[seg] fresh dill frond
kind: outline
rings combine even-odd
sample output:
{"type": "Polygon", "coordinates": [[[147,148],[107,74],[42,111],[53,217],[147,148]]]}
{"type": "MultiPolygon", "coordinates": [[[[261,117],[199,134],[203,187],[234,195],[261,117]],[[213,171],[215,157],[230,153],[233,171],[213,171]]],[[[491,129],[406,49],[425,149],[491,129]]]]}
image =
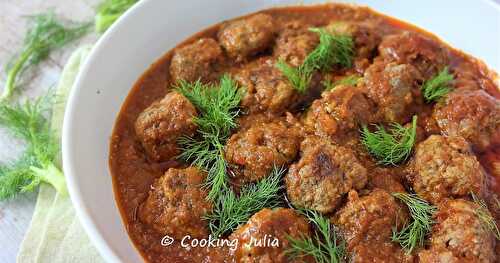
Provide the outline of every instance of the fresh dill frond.
{"type": "Polygon", "coordinates": [[[333,34],[322,28],[311,28],[310,31],[317,33],[319,36],[320,41],[316,48],[307,56],[304,62],[304,66],[307,68],[311,68],[322,71],[326,71],[331,70],[334,65],[338,65],[344,67],[351,67],[354,54],[354,42],[351,36],[345,35],[333,34]]]}
{"type": "Polygon", "coordinates": [[[431,230],[432,225],[434,224],[433,217],[437,210],[437,208],[415,194],[401,193],[392,193],[393,196],[403,202],[408,208],[410,213],[411,221],[404,226],[399,232],[396,227],[393,228],[392,241],[400,244],[405,249],[407,253],[411,253],[415,249],[424,245],[425,238],[431,230]]]}
{"type": "Polygon", "coordinates": [[[287,64],[284,60],[281,59],[277,62],[276,66],[288,80],[293,87],[300,93],[304,93],[307,89],[309,83],[312,77],[313,71],[307,69],[302,65],[298,67],[293,67],[287,64]]]}
{"type": "Polygon", "coordinates": [[[303,235],[301,238],[296,238],[288,237],[290,244],[290,248],[285,252],[291,259],[302,258],[308,256],[312,256],[316,262],[323,263],[331,263],[346,262],[346,252],[345,243],[341,238],[335,226],[331,224],[329,219],[323,216],[318,212],[315,211],[302,209],[303,210],[297,210],[301,214],[305,216],[315,227],[315,233],[312,237],[303,235]]]}
{"type": "Polygon", "coordinates": [[[204,219],[208,221],[211,232],[214,236],[219,237],[235,229],[240,225],[246,223],[249,218],[255,213],[264,208],[273,208],[277,207],[281,204],[280,199],[280,192],[283,187],[281,183],[281,179],[286,169],[274,167],[270,175],[256,183],[244,186],[238,196],[229,188],[224,188],[222,194],[218,196],[218,199],[214,201],[214,210],[209,214],[205,215],[204,219]]]}
{"type": "Polygon", "coordinates": [[[18,104],[11,105],[4,103],[0,103],[0,125],[5,126],[14,136],[26,141],[27,147],[22,158],[15,163],[10,165],[4,165],[0,170],[0,199],[10,198],[21,192],[31,191],[42,182],[51,184],[60,194],[66,194],[66,190],[65,179],[61,171],[55,164],[59,151],[59,145],[56,138],[52,135],[48,120],[46,116],[49,109],[47,99],[46,97],[18,104]]]}
{"type": "Polygon", "coordinates": [[[343,85],[352,86],[356,86],[358,82],[361,78],[359,75],[353,74],[340,79],[335,81],[331,81],[330,79],[323,81],[323,85],[324,85],[326,90],[332,90],[336,88],[338,86],[343,85]]]}
{"type": "Polygon", "coordinates": [[[224,145],[230,134],[232,129],[237,128],[236,118],[239,113],[239,104],[242,97],[241,91],[238,87],[235,81],[231,79],[228,75],[223,75],[218,85],[207,85],[198,80],[192,84],[181,80],[175,88],[175,90],[185,96],[199,111],[199,115],[194,120],[198,127],[198,136],[193,138],[189,137],[181,137],[178,142],[181,153],[178,158],[185,161],[190,162],[196,166],[208,172],[207,179],[205,185],[209,190],[208,198],[215,201],[227,186],[226,162],[224,158],[224,145]]]}
{"type": "Polygon", "coordinates": [[[377,157],[379,164],[390,165],[396,165],[401,162],[406,160],[410,155],[416,140],[417,116],[415,115],[412,120],[412,126],[407,128],[404,127],[397,123],[393,123],[389,131],[386,131],[384,127],[380,125],[376,125],[377,130],[375,132],[371,132],[366,125],[362,127],[361,134],[361,142],[376,159],[377,157]]]}
{"type": "Polygon", "coordinates": [[[430,79],[424,82],[421,88],[423,93],[424,98],[427,103],[433,102],[438,100],[447,94],[451,91],[450,84],[453,80],[454,76],[448,72],[448,67],[446,67],[436,75],[430,79]]]}
{"type": "Polygon", "coordinates": [[[38,64],[49,56],[50,52],[67,44],[81,37],[87,32],[92,24],[86,23],[84,24],[70,23],[66,26],[60,21],[56,17],[52,12],[45,14],[41,14],[29,17],[30,25],[24,40],[23,46],[18,55],[13,60],[6,69],[7,75],[4,90],[0,100],[7,100],[13,93],[20,75],[31,67],[38,64]]]}
{"type": "Polygon", "coordinates": [[[276,66],[289,81],[295,89],[301,93],[305,92],[315,71],[326,71],[331,70],[333,66],[338,65],[344,67],[351,67],[354,54],[354,43],[351,36],[343,35],[335,35],[322,28],[311,28],[310,31],[317,33],[319,36],[319,43],[312,52],[308,54],[303,63],[297,67],[292,67],[282,60],[279,60],[276,64],[276,66]]]}
{"type": "Polygon", "coordinates": [[[497,225],[494,217],[493,217],[486,204],[485,201],[478,197],[472,192],[471,191],[471,195],[473,199],[474,203],[476,203],[477,204],[479,208],[475,211],[476,216],[480,219],[485,230],[490,232],[493,233],[497,240],[500,240],[500,231],[497,225]]]}
{"type": "Polygon", "coordinates": [[[105,0],[97,7],[97,13],[95,17],[95,31],[98,33],[104,33],[122,14],[135,4],[139,0],[105,0]]]}

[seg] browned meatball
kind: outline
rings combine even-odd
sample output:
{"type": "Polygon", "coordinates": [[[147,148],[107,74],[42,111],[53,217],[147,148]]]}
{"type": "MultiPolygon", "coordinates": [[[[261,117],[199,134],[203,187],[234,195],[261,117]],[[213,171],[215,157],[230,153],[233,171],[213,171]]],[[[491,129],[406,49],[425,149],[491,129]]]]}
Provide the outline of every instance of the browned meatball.
{"type": "Polygon", "coordinates": [[[448,94],[444,101],[436,105],[434,111],[433,116],[441,130],[443,134],[451,136],[462,136],[470,142],[475,150],[482,151],[492,144],[500,142],[500,101],[494,98],[484,91],[480,90],[457,90],[448,94]]]}
{"type": "Polygon", "coordinates": [[[304,121],[305,125],[311,132],[321,136],[330,137],[341,137],[346,133],[358,129],[360,123],[368,123],[373,115],[373,102],[367,98],[365,90],[356,87],[341,85],[330,91],[323,92],[321,99],[315,100],[307,112],[304,121]]]}
{"type": "Polygon", "coordinates": [[[332,144],[327,140],[317,137],[309,137],[302,142],[301,147],[301,159],[295,164],[291,166],[285,178],[286,188],[289,199],[294,205],[326,213],[333,211],[342,202],[342,197],[352,189],[362,189],[365,185],[367,181],[367,170],[360,163],[350,149],[332,144]]]}
{"type": "Polygon", "coordinates": [[[178,169],[170,168],[163,176],[156,180],[152,186],[148,197],[139,210],[139,218],[144,222],[152,226],[156,231],[180,240],[186,235],[190,235],[194,238],[202,238],[208,236],[207,223],[201,217],[212,210],[212,204],[206,198],[208,193],[200,186],[203,184],[206,174],[193,167],[183,169],[178,169]]]}
{"type": "Polygon", "coordinates": [[[368,96],[377,104],[378,113],[383,120],[389,122],[397,122],[401,123],[409,120],[413,113],[411,107],[419,97],[419,83],[422,79],[418,71],[412,66],[408,64],[399,64],[393,63],[385,64],[385,62],[379,61],[371,65],[366,71],[363,79],[363,83],[366,87],[368,96]]]}
{"type": "Polygon", "coordinates": [[[237,80],[245,92],[240,105],[250,113],[264,112],[277,113],[282,113],[287,110],[294,108],[300,98],[299,94],[292,86],[286,78],[275,66],[275,61],[269,58],[262,58],[246,66],[235,75],[235,80],[237,80]]]}
{"type": "Polygon", "coordinates": [[[386,61],[394,61],[401,64],[410,64],[414,66],[418,69],[425,79],[429,79],[437,73],[448,64],[448,55],[445,49],[437,41],[429,39],[420,34],[406,31],[399,34],[384,37],[378,48],[381,58],[386,61]]]}
{"type": "Polygon", "coordinates": [[[336,21],[330,24],[326,27],[327,30],[335,34],[348,35],[352,37],[355,45],[356,55],[357,58],[371,58],[378,45],[381,41],[381,36],[377,32],[375,25],[363,22],[336,21]]]}
{"type": "Polygon", "coordinates": [[[169,92],[162,100],[155,102],[141,113],[138,117],[135,123],[135,129],[137,136],[141,142],[146,152],[150,158],[156,161],[166,161],[171,159],[179,153],[176,141],[183,135],[193,136],[197,128],[192,119],[197,116],[196,110],[189,100],[182,95],[176,92],[169,92]]]}
{"type": "Polygon", "coordinates": [[[274,50],[275,55],[278,59],[282,59],[290,65],[296,67],[302,64],[309,53],[314,50],[319,41],[318,35],[316,33],[309,31],[307,26],[302,24],[299,22],[293,22],[288,25],[278,36],[274,50]]]}
{"type": "Polygon", "coordinates": [[[235,58],[238,60],[242,60],[249,56],[254,54],[267,48],[271,45],[275,37],[273,17],[266,14],[257,14],[242,19],[228,22],[223,26],[218,35],[219,41],[223,47],[231,57],[235,58]]]}
{"type": "Polygon", "coordinates": [[[452,85],[457,89],[477,90],[481,89],[491,93],[492,94],[498,94],[500,91],[495,83],[496,76],[494,74],[484,63],[476,59],[472,58],[468,58],[461,63],[454,64],[450,71],[454,74],[454,79],[452,85]]]}
{"type": "Polygon", "coordinates": [[[436,204],[447,198],[454,198],[465,197],[471,192],[481,195],[485,182],[485,176],[481,166],[474,154],[472,154],[468,143],[462,137],[445,137],[437,135],[432,135],[416,147],[414,162],[415,175],[413,179],[413,188],[420,196],[429,201],[436,204]]]}
{"type": "MultiPolygon", "coordinates": [[[[291,209],[279,208],[275,209],[264,209],[253,215],[246,224],[238,228],[230,237],[231,240],[238,239],[238,246],[234,253],[235,260],[239,263],[269,263],[304,262],[302,257],[300,260],[292,260],[287,256],[285,251],[289,248],[289,238],[301,238],[310,234],[310,230],[306,219],[299,215],[291,209]],[[256,246],[256,240],[264,240],[264,238],[272,241],[275,237],[278,241],[279,247],[271,246],[256,246]]],[[[306,262],[313,262],[306,257],[306,262]]]]}
{"type": "Polygon", "coordinates": [[[389,193],[379,189],[375,189],[366,196],[359,197],[355,191],[349,192],[347,205],[338,211],[332,220],[341,230],[346,241],[348,251],[351,256],[351,262],[401,262],[410,261],[401,249],[396,243],[391,242],[392,228],[398,225],[402,226],[406,221],[408,216],[406,212],[389,193]]]}
{"type": "Polygon", "coordinates": [[[484,228],[481,221],[476,212],[479,208],[476,204],[465,200],[458,199],[456,200],[447,200],[439,205],[439,210],[435,216],[436,224],[434,225],[430,241],[430,248],[419,253],[419,258],[421,263],[475,262],[487,263],[488,262],[495,262],[496,255],[494,251],[495,243],[495,239],[492,233],[484,228]]]}
{"type": "Polygon", "coordinates": [[[227,143],[225,151],[225,156],[229,164],[233,167],[235,172],[241,181],[246,182],[251,182],[259,180],[269,174],[274,166],[280,166],[290,163],[296,156],[300,147],[301,134],[296,128],[280,120],[268,123],[256,123],[247,130],[242,130],[232,135],[227,143]]]}
{"type": "Polygon", "coordinates": [[[210,38],[202,38],[189,45],[183,46],[175,50],[171,61],[170,72],[171,77],[174,82],[181,80],[192,82],[199,79],[203,81],[209,81],[216,78],[214,70],[216,64],[220,63],[222,58],[222,51],[218,43],[214,40],[210,38]]]}

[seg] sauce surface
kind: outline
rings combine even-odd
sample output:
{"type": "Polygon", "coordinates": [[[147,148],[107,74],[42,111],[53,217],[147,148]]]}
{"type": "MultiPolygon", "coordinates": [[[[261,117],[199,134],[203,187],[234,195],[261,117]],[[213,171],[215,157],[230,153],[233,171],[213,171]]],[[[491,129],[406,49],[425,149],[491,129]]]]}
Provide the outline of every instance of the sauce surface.
{"type": "MultiPolygon", "coordinates": [[[[187,46],[202,38],[220,39],[219,31],[225,27],[230,21],[213,26],[198,33],[167,53],[150,67],[139,79],[131,90],[116,121],[111,141],[110,164],[116,198],[125,225],[131,239],[147,262],[247,262],[242,255],[236,257],[226,248],[182,248],[178,242],[171,246],[162,246],[161,241],[164,235],[156,228],[141,219],[140,211],[157,179],[162,177],[170,168],[183,169],[188,165],[176,160],[164,160],[151,158],[151,153],[141,143],[136,132],[136,121],[143,111],[169,93],[176,76],[172,76],[171,64],[175,51],[187,46]]],[[[496,74],[489,71],[481,62],[446,45],[434,36],[409,24],[379,14],[368,8],[334,4],[327,5],[275,8],[257,12],[273,18],[273,39],[295,24],[300,26],[319,27],[338,21],[368,24],[380,39],[407,31],[429,38],[430,44],[445,50],[447,65],[457,80],[456,86],[471,86],[490,95],[498,109],[500,92],[494,80],[496,74]]],[[[367,205],[385,198],[383,193],[367,194],[375,188],[394,191],[411,187],[406,175],[414,173],[417,168],[404,163],[399,167],[385,167],[376,164],[366,151],[343,126],[336,130],[342,150],[328,145],[321,149],[305,149],[302,138],[296,144],[303,154],[316,151],[325,151],[335,160],[347,160],[358,159],[349,167],[363,166],[368,172],[356,170],[345,174],[352,180],[350,189],[357,191],[360,195],[350,192],[339,197],[331,195],[327,200],[311,197],[316,208],[332,216],[333,222],[346,224],[345,213],[356,208],[356,202],[363,202],[367,205]],[[345,152],[352,151],[352,155],[345,152]]],[[[485,171],[488,198],[500,194],[500,168],[499,140],[493,136],[488,143],[477,142],[479,148],[473,150],[485,171]]],[[[225,47],[223,55],[205,78],[210,79],[212,73],[218,76],[223,72],[238,72],[254,62],[259,68],[263,60],[273,56],[277,49],[267,48],[254,53],[243,51],[232,57],[230,47],[225,47]]],[[[361,244],[348,242],[348,248],[357,255],[355,262],[362,262],[377,255],[394,262],[416,262],[417,253],[409,257],[405,256],[395,244],[380,243],[380,251],[373,251],[361,244]]],[[[432,120],[433,104],[411,103],[407,106],[419,116],[417,145],[433,134],[440,134],[439,127],[432,120]]],[[[351,74],[365,75],[371,72],[369,68],[381,54],[376,48],[367,52],[364,58],[356,57],[353,68],[334,70],[327,73],[329,79],[336,80],[351,74]]],[[[240,119],[241,132],[256,123],[268,123],[259,118],[263,106],[267,112],[282,106],[262,104],[252,113],[256,102],[248,101],[249,114],[240,119]]],[[[290,110],[296,120],[317,124],[328,133],[320,112],[309,119],[307,111],[290,110]]],[[[405,124],[410,120],[405,116],[407,109],[402,113],[388,106],[382,117],[405,124]]],[[[295,154],[287,164],[298,163],[293,165],[296,172],[315,165],[295,154]]],[[[234,151],[233,162],[248,158],[249,154],[240,149],[252,146],[238,145],[230,149],[234,151]]],[[[295,186],[288,195],[301,197],[304,185],[292,180],[286,186],[295,186]]],[[[251,182],[261,177],[256,172],[242,180],[233,180],[235,185],[251,182]]],[[[313,94],[311,99],[303,104],[313,109],[321,98],[318,94],[313,94]]],[[[352,104],[343,111],[339,111],[339,116],[349,118],[351,109],[358,104],[352,104]]],[[[322,167],[329,166],[342,168],[342,163],[328,163],[320,156],[322,167]]],[[[468,112],[446,112],[449,119],[468,112]]],[[[257,226],[251,225],[237,230],[244,232],[261,226],[255,222],[257,226]]],[[[253,136],[260,131],[252,129],[240,136],[253,136]]],[[[370,220],[360,215],[358,224],[369,224],[370,220]]],[[[318,183],[318,191],[329,191],[330,187],[318,183]]],[[[381,91],[370,96],[391,99],[381,91]]],[[[273,118],[285,118],[285,112],[273,113],[273,118]]],[[[265,132],[272,132],[275,128],[278,135],[283,127],[270,127],[265,132]]],[[[356,102],[356,97],[346,90],[344,94],[356,102]]],[[[500,208],[491,210],[498,220],[500,208]]],[[[361,230],[355,229],[348,233],[354,236],[361,230]]],[[[289,137],[282,140],[292,143],[294,139],[289,137]]],[[[320,144],[311,139],[308,143],[312,145],[320,144]]],[[[332,100],[341,93],[337,90],[332,100]]],[[[498,135],[498,124],[493,127],[498,135]]],[[[269,262],[260,257],[258,262],[269,262]]],[[[302,225],[296,222],[297,228],[302,229],[302,225]]],[[[377,82],[377,72],[372,81],[377,82]]],[[[198,178],[195,174],[187,177],[198,178]]],[[[274,145],[280,141],[269,142],[274,145]]],[[[240,173],[246,173],[242,167],[240,173]]],[[[386,204],[392,210],[392,204],[386,204]]],[[[295,216],[284,213],[291,218],[295,216]]],[[[460,103],[460,97],[455,99],[460,103]]],[[[387,105],[393,105],[390,100],[387,105]]],[[[423,74],[427,74],[416,67],[423,74]]]]}

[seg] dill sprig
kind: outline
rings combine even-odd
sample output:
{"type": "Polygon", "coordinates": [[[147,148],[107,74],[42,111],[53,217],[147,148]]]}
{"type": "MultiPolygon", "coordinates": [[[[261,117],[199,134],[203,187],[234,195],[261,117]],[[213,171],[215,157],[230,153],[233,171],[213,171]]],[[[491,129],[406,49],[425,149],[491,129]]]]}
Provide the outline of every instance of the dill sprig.
{"type": "Polygon", "coordinates": [[[404,127],[397,123],[393,123],[389,131],[386,131],[384,127],[380,125],[375,125],[377,129],[375,132],[371,132],[366,125],[362,127],[361,134],[361,141],[372,155],[377,158],[380,164],[389,165],[396,165],[401,162],[406,160],[410,155],[416,140],[417,116],[415,115],[412,120],[412,126],[407,128],[404,127]]]}
{"type": "Polygon", "coordinates": [[[288,80],[294,89],[295,88],[299,93],[303,93],[306,91],[309,84],[312,78],[313,73],[314,72],[310,69],[305,68],[303,64],[298,67],[293,67],[287,64],[284,60],[280,59],[276,64],[276,66],[288,80]]]}
{"type": "Polygon", "coordinates": [[[479,207],[475,212],[476,216],[481,220],[482,224],[482,225],[486,231],[489,231],[494,234],[497,240],[500,240],[500,231],[497,225],[494,217],[493,217],[486,204],[485,201],[476,196],[472,191],[471,195],[475,204],[476,203],[479,207]]]}
{"type": "Polygon", "coordinates": [[[84,35],[89,29],[91,25],[87,23],[83,24],[71,23],[67,26],[57,19],[53,13],[48,13],[28,17],[30,22],[30,27],[25,36],[23,46],[19,53],[7,67],[6,70],[7,74],[4,91],[0,99],[3,100],[10,98],[14,91],[18,80],[21,74],[31,67],[36,65],[48,57],[51,51],[55,49],[60,48],[84,35]]]}
{"type": "Polygon", "coordinates": [[[453,80],[454,76],[448,72],[448,67],[446,67],[436,75],[430,79],[424,82],[421,88],[423,93],[424,98],[428,104],[429,103],[438,100],[447,94],[451,91],[450,84],[453,80]]]}
{"type": "Polygon", "coordinates": [[[338,231],[335,226],[331,224],[329,219],[323,216],[318,212],[310,210],[298,210],[300,214],[304,215],[315,226],[315,233],[313,237],[304,235],[300,238],[296,238],[288,237],[290,243],[290,247],[286,252],[288,256],[292,259],[310,256],[314,258],[316,262],[323,263],[329,263],[346,262],[346,257],[345,242],[340,237],[338,231]]]}
{"type": "Polygon", "coordinates": [[[430,231],[434,222],[432,218],[437,209],[437,208],[415,194],[401,193],[391,193],[394,197],[402,201],[408,208],[410,212],[411,221],[405,225],[399,232],[396,227],[393,228],[392,241],[400,244],[405,249],[407,253],[411,253],[415,248],[423,246],[426,237],[430,231]]]}
{"type": "Polygon", "coordinates": [[[323,85],[324,85],[326,90],[332,90],[336,88],[338,86],[343,85],[352,86],[356,86],[359,81],[361,78],[359,75],[353,74],[340,79],[335,81],[331,81],[330,79],[323,81],[323,85]]]}
{"type": "Polygon", "coordinates": [[[32,191],[42,182],[48,183],[54,186],[59,193],[63,194],[67,193],[64,176],[59,168],[55,164],[59,151],[59,145],[56,138],[53,137],[49,122],[45,116],[49,109],[48,104],[48,96],[31,101],[28,100],[21,104],[9,105],[5,103],[0,103],[0,125],[5,126],[14,136],[26,141],[27,147],[22,157],[16,163],[0,167],[0,199],[5,199],[13,197],[20,192],[27,192],[32,191]]]}
{"type": "Polygon", "coordinates": [[[331,70],[334,65],[338,65],[344,67],[352,67],[352,59],[354,55],[354,43],[352,37],[348,35],[332,34],[323,28],[311,28],[310,31],[318,33],[320,42],[317,46],[306,58],[304,62],[305,67],[323,71],[331,70]]]}
{"type": "Polygon", "coordinates": [[[196,166],[208,172],[207,179],[205,185],[209,190],[208,198],[211,200],[216,200],[218,196],[222,194],[222,190],[227,187],[226,162],[224,158],[224,145],[230,134],[231,130],[237,127],[235,119],[239,112],[238,106],[242,96],[237,84],[227,75],[224,75],[221,79],[219,85],[210,85],[204,84],[199,81],[192,83],[180,81],[175,90],[183,95],[194,104],[200,113],[194,120],[198,127],[198,137],[181,137],[178,142],[182,153],[177,157],[185,161],[190,161],[196,166]]]}
{"type": "Polygon", "coordinates": [[[211,232],[214,236],[219,237],[235,229],[240,225],[245,223],[253,214],[264,208],[273,208],[278,207],[281,203],[279,194],[282,189],[281,179],[286,169],[274,167],[270,175],[256,183],[244,186],[238,197],[230,188],[224,188],[222,193],[215,202],[212,213],[205,215],[204,219],[208,221],[211,232]]]}
{"type": "Polygon", "coordinates": [[[139,0],[105,0],[99,5],[97,9],[97,13],[95,17],[95,28],[96,32],[100,33],[104,33],[122,14],[135,4],[139,0]]]}
{"type": "Polygon", "coordinates": [[[322,28],[311,28],[310,31],[317,33],[319,36],[319,43],[314,50],[310,53],[308,55],[300,66],[296,67],[292,67],[282,60],[277,61],[276,66],[290,82],[295,89],[301,93],[305,92],[315,70],[326,71],[331,70],[333,66],[338,65],[344,67],[351,67],[354,54],[354,43],[351,36],[343,35],[335,35],[322,28]]]}

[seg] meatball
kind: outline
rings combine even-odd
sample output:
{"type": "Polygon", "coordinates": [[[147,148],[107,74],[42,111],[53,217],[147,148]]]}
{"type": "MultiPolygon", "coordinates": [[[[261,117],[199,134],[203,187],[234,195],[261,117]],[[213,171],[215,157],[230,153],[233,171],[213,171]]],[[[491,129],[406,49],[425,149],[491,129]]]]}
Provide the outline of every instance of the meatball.
{"type": "Polygon", "coordinates": [[[412,66],[408,64],[399,64],[393,63],[385,64],[385,62],[376,62],[369,67],[366,71],[363,79],[363,83],[366,87],[368,96],[377,104],[378,112],[379,117],[387,122],[404,122],[408,121],[412,114],[411,106],[415,103],[416,98],[420,98],[419,93],[419,83],[422,79],[418,71],[412,66]]]}
{"type": "Polygon", "coordinates": [[[386,61],[394,61],[400,64],[411,64],[417,68],[425,79],[428,79],[435,75],[448,64],[448,55],[445,49],[436,41],[427,38],[420,34],[407,31],[396,35],[391,35],[384,37],[378,48],[381,58],[386,61]]]}
{"type": "Polygon", "coordinates": [[[232,135],[228,141],[225,150],[225,155],[226,159],[239,179],[243,182],[252,182],[257,181],[268,175],[274,166],[281,166],[290,163],[296,156],[299,149],[301,138],[301,132],[296,128],[281,120],[277,120],[269,123],[256,123],[246,130],[242,130],[232,135]]]}
{"type": "Polygon", "coordinates": [[[476,151],[483,151],[492,144],[500,142],[500,101],[491,96],[483,90],[457,90],[450,93],[442,102],[437,104],[434,109],[433,116],[443,134],[451,136],[461,136],[468,140],[476,151]]]}
{"type": "Polygon", "coordinates": [[[162,100],[155,102],[141,113],[138,117],[135,123],[135,128],[136,134],[143,146],[146,152],[150,158],[156,161],[167,161],[174,157],[179,153],[176,141],[182,136],[193,136],[197,128],[192,119],[197,116],[196,109],[187,98],[176,92],[169,92],[162,100]]]}
{"type": "Polygon", "coordinates": [[[360,163],[350,149],[330,143],[326,140],[316,137],[309,137],[304,140],[301,145],[301,159],[295,164],[291,166],[285,178],[286,189],[289,199],[294,205],[326,213],[330,212],[340,205],[343,196],[348,193],[350,189],[362,189],[365,185],[367,181],[367,170],[360,163]]]}
{"type": "Polygon", "coordinates": [[[265,14],[256,14],[249,17],[234,21],[227,22],[221,29],[218,34],[218,38],[223,48],[227,51],[228,55],[239,61],[243,60],[247,57],[256,53],[264,50],[270,46],[274,40],[275,35],[274,28],[275,28],[272,16],[265,14]]]}
{"type": "Polygon", "coordinates": [[[378,45],[381,41],[381,36],[377,32],[374,25],[367,23],[361,22],[357,22],[337,21],[330,24],[325,28],[329,31],[336,34],[347,35],[351,36],[354,42],[356,53],[356,58],[372,58],[376,49],[378,45]]]}
{"type": "Polygon", "coordinates": [[[436,224],[434,225],[430,240],[430,248],[419,253],[419,258],[421,263],[442,262],[495,262],[495,251],[494,253],[495,241],[494,235],[489,231],[483,227],[481,220],[476,213],[479,208],[477,204],[464,200],[458,199],[456,200],[447,200],[439,205],[438,210],[435,216],[436,224]]]}
{"type": "Polygon", "coordinates": [[[304,119],[304,125],[313,133],[320,136],[341,138],[344,134],[358,129],[360,123],[368,123],[373,114],[373,102],[367,98],[365,90],[357,87],[348,86],[344,85],[340,85],[329,91],[324,92],[321,99],[315,100],[307,112],[304,119]]]}
{"type": "Polygon", "coordinates": [[[453,198],[466,197],[471,191],[480,195],[485,184],[485,175],[481,166],[474,154],[471,153],[469,145],[462,137],[445,137],[438,135],[432,135],[416,147],[414,162],[415,175],[413,179],[413,188],[423,198],[435,204],[439,203],[445,198],[453,198]]]}
{"type": "Polygon", "coordinates": [[[191,44],[175,49],[170,66],[170,75],[173,81],[176,82],[180,80],[191,82],[199,80],[206,82],[216,79],[216,65],[222,61],[222,51],[218,43],[214,40],[210,38],[203,38],[191,44]]]}
{"type": "Polygon", "coordinates": [[[352,262],[401,262],[410,261],[397,244],[391,242],[392,229],[396,226],[403,226],[408,217],[407,213],[389,193],[379,189],[375,189],[366,196],[359,197],[355,191],[349,192],[347,204],[339,211],[335,215],[332,220],[341,230],[346,241],[347,249],[351,257],[352,262]]]}
{"type": "Polygon", "coordinates": [[[299,215],[291,209],[279,208],[275,209],[264,209],[253,215],[246,224],[238,228],[229,238],[232,240],[238,239],[238,246],[234,253],[235,260],[239,263],[266,263],[305,262],[302,260],[306,259],[306,262],[314,262],[307,258],[302,258],[292,261],[286,254],[286,250],[289,249],[289,238],[299,238],[310,235],[310,231],[309,226],[305,218],[299,215]],[[278,239],[278,246],[269,245],[265,240],[273,240],[278,239]],[[263,242],[260,247],[256,242],[263,242]]]}
{"type": "Polygon", "coordinates": [[[193,167],[182,169],[177,169],[171,168],[161,177],[156,180],[152,186],[147,199],[139,208],[139,216],[140,220],[151,226],[160,233],[180,240],[186,235],[190,235],[194,238],[202,238],[208,236],[207,223],[201,218],[212,210],[212,204],[207,199],[207,193],[205,189],[201,187],[206,177],[206,174],[193,167]]]}
{"type": "Polygon", "coordinates": [[[297,22],[292,23],[280,33],[277,39],[274,51],[275,56],[279,59],[282,59],[290,65],[296,67],[301,65],[304,61],[308,54],[314,50],[319,41],[318,35],[316,33],[309,31],[307,27],[297,22]]]}
{"type": "Polygon", "coordinates": [[[247,65],[234,76],[235,80],[239,82],[240,86],[244,89],[244,95],[240,105],[250,113],[266,112],[275,113],[282,113],[289,109],[294,108],[297,104],[296,102],[300,99],[300,95],[292,86],[286,78],[275,66],[275,62],[271,59],[267,58],[263,58],[247,65]]]}

